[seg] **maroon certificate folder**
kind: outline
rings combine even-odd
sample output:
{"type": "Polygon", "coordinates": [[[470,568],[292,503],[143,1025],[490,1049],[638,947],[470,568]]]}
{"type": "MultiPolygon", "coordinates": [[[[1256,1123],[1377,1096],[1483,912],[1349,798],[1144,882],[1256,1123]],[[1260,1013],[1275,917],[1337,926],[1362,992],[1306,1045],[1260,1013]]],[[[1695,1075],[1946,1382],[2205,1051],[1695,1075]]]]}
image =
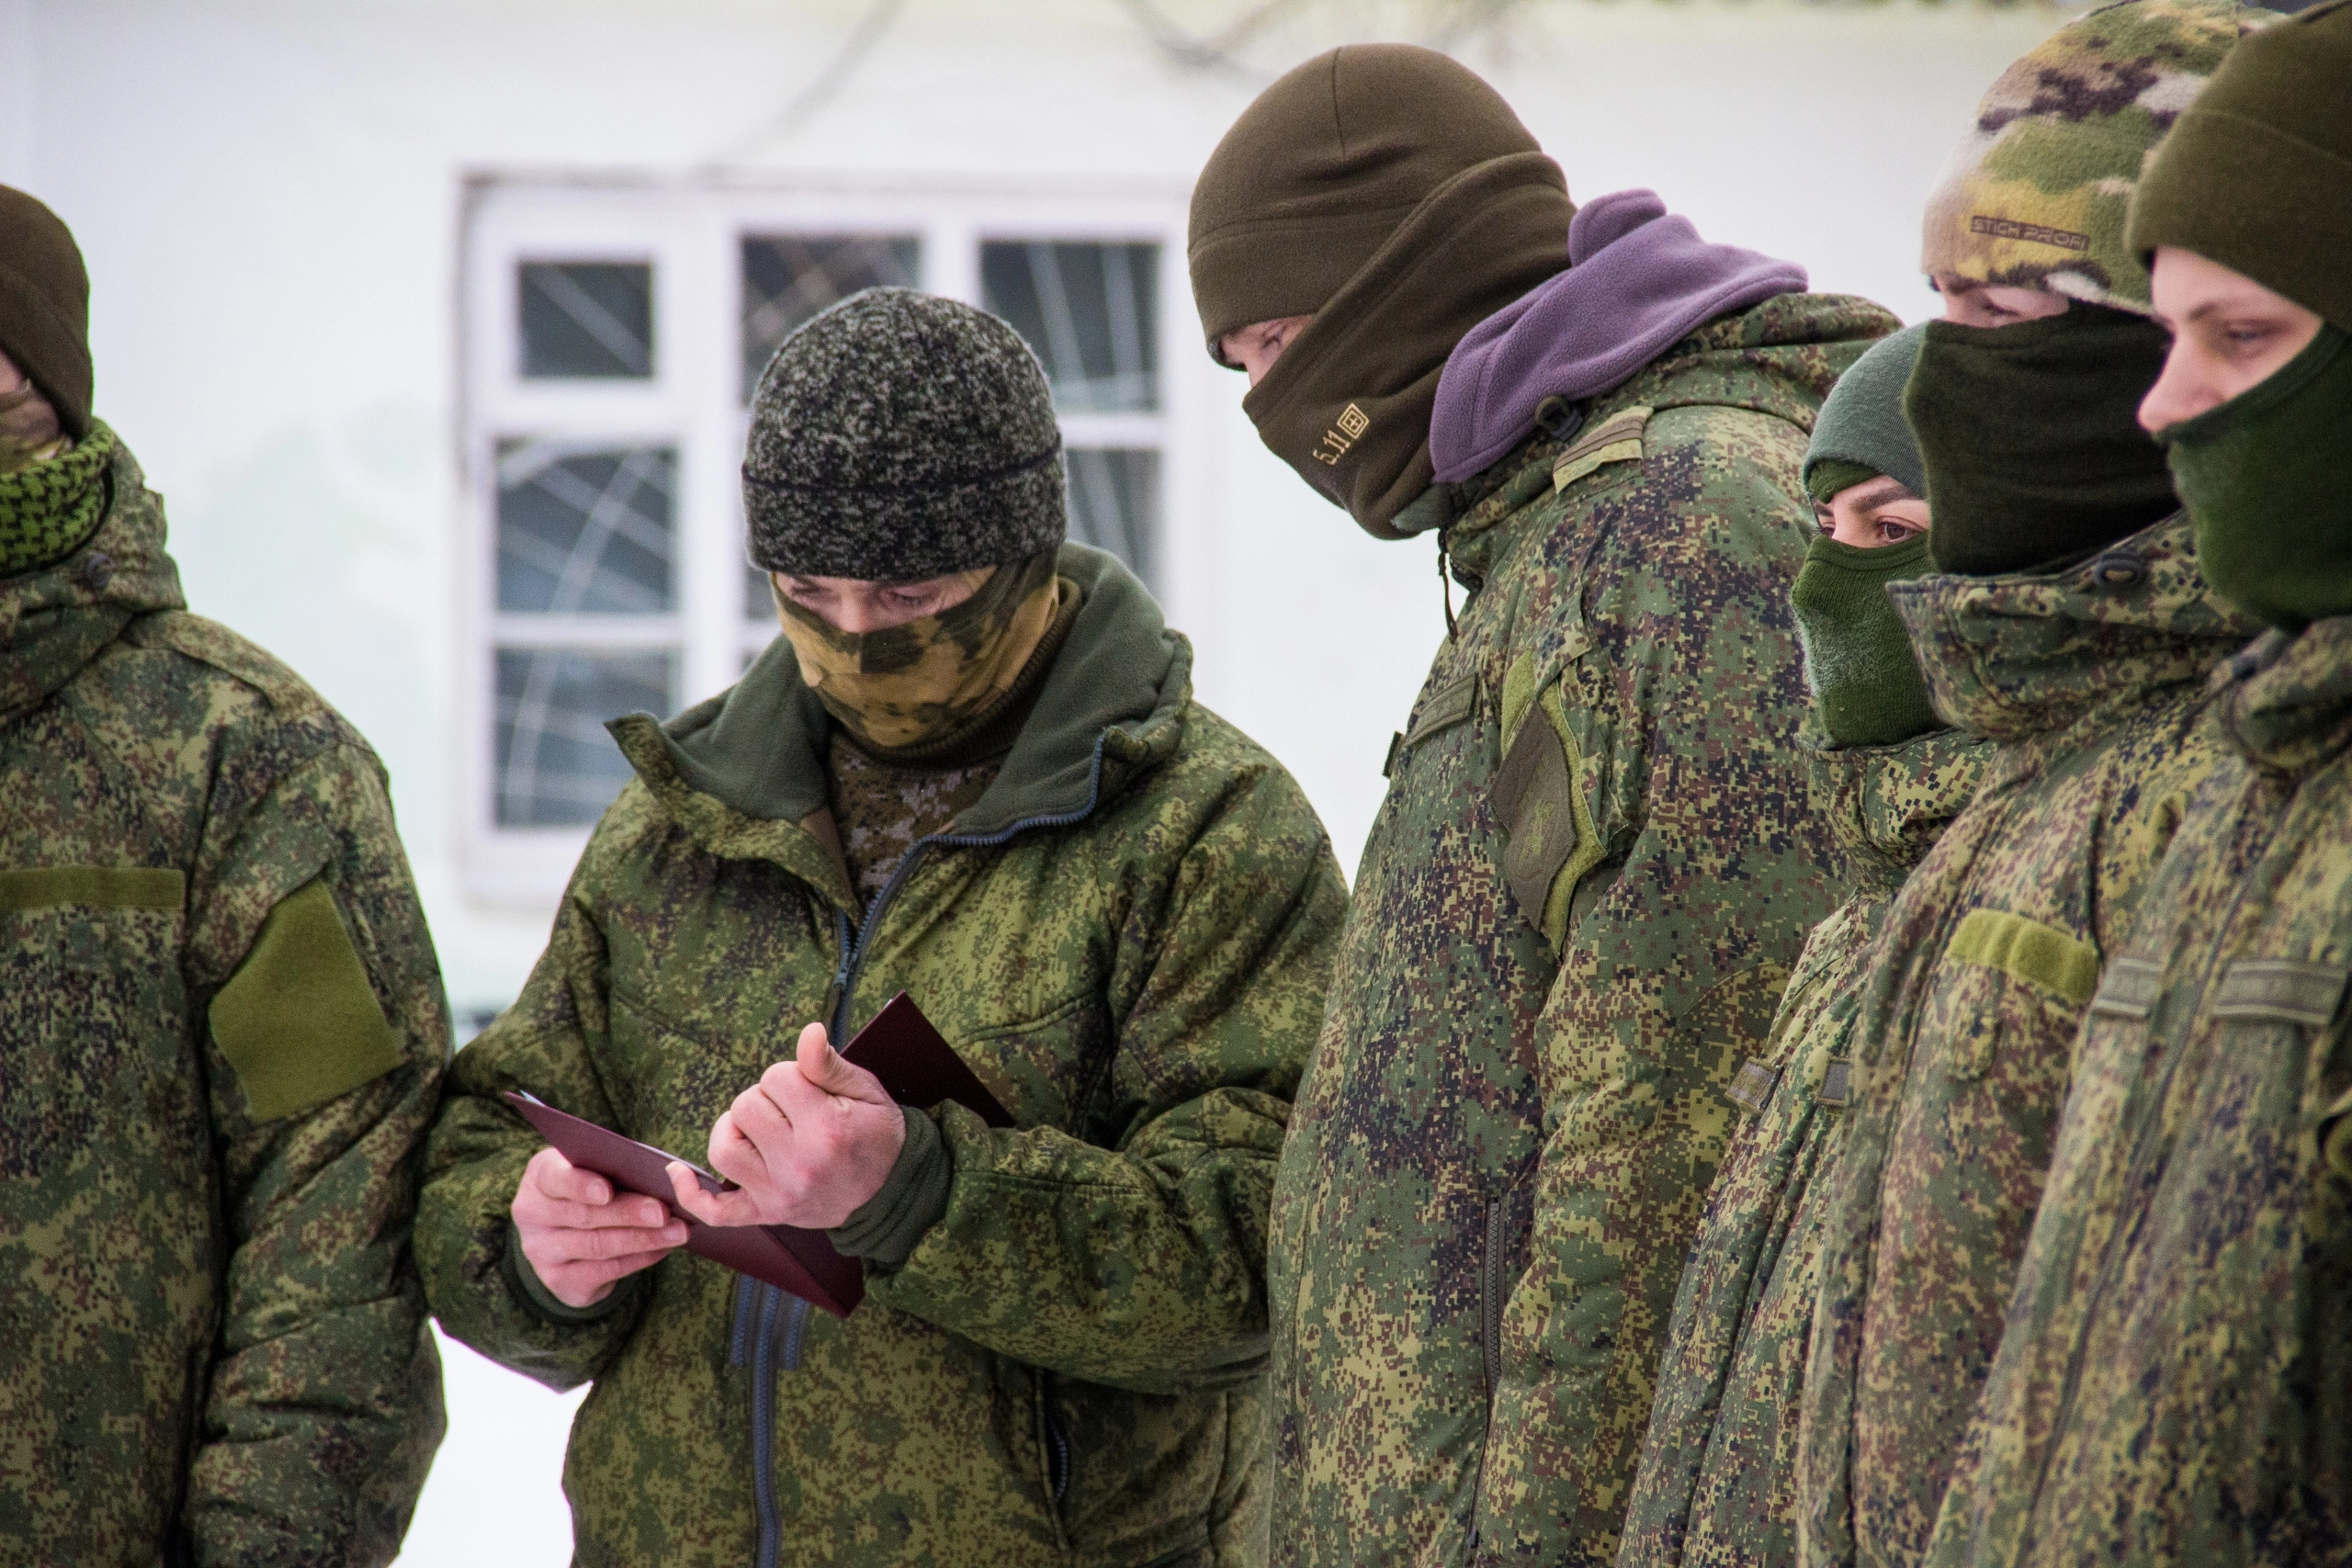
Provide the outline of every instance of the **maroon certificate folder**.
{"type": "MultiPolygon", "coordinates": [[[[782,1225],[710,1226],[677,1211],[666,1168],[676,1156],[548,1106],[528,1093],[510,1091],[506,1097],[527,1121],[574,1165],[606,1177],[621,1190],[656,1198],[688,1226],[688,1250],[780,1289],[844,1318],[864,1296],[862,1263],[835,1252],[825,1232],[782,1225]]],[[[1012,1118],[903,992],[895,997],[842,1051],[844,1058],[872,1073],[899,1103],[925,1110],[950,1100],[965,1105],[994,1128],[1012,1126],[1012,1118]]],[[[686,1161],[707,1192],[731,1191],[735,1186],[686,1161]]]]}

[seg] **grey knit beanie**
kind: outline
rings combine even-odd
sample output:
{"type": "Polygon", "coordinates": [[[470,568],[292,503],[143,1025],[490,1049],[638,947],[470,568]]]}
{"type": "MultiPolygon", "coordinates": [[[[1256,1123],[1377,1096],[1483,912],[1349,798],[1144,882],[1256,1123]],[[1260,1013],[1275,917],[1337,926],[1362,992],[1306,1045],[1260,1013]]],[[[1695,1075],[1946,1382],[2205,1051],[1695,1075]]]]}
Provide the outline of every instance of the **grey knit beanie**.
{"type": "Polygon", "coordinates": [[[1904,413],[1904,394],[1926,330],[1924,322],[1899,331],[1872,344],[1836,382],[1818,412],[1802,469],[1803,481],[1813,498],[1826,503],[1836,492],[1881,474],[1896,479],[1918,497],[1926,497],[1924,465],[1904,413]]]}
{"type": "Polygon", "coordinates": [[[968,305],[901,288],[861,291],[811,319],[786,340],[765,369],[754,394],[742,476],[751,561],[764,570],[883,581],[916,581],[1016,561],[1058,547],[1067,533],[1067,487],[1058,431],[1045,375],[1032,352],[1010,324],[968,305]]]}

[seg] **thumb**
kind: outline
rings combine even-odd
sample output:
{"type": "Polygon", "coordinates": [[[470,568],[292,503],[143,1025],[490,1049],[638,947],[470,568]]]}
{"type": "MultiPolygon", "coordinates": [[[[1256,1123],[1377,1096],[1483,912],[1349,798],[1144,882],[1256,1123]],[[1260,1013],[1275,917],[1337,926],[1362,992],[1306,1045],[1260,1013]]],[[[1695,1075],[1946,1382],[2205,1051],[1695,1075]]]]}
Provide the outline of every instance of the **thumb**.
{"type": "Polygon", "coordinates": [[[831,1096],[880,1104],[893,1104],[891,1098],[871,1073],[848,1062],[831,1046],[823,1026],[812,1022],[803,1030],[795,1057],[804,1081],[820,1091],[831,1096]]]}

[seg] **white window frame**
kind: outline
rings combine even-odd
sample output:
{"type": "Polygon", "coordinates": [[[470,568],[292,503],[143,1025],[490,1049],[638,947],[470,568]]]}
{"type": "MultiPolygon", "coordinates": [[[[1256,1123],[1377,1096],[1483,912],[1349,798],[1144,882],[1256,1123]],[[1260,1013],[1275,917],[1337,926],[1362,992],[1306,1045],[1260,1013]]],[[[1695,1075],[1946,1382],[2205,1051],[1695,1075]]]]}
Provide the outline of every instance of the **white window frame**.
{"type": "Polygon", "coordinates": [[[1214,535],[1202,465],[1214,441],[1205,395],[1220,389],[1195,342],[1184,262],[1184,188],[1142,182],[965,182],[938,178],[720,177],[659,180],[490,172],[466,181],[460,240],[458,366],[462,579],[458,673],[460,862],[466,893],[481,904],[537,909],[553,907],[589,835],[586,828],[508,828],[495,820],[495,646],[663,647],[678,650],[682,707],[725,689],[775,628],[746,617],[739,468],[743,445],[741,238],[766,232],[865,233],[917,238],[921,288],[979,304],[981,243],[998,240],[1154,243],[1159,246],[1158,412],[1064,414],[1060,421],[1068,447],[1149,447],[1159,451],[1155,588],[1176,621],[1208,576],[1205,544],[1214,535]],[[665,616],[505,616],[496,609],[497,446],[518,436],[665,445],[675,449],[676,613],[665,616]],[[521,377],[516,271],[524,261],[649,262],[653,265],[653,376],[649,379],[526,380],[521,377]]]}

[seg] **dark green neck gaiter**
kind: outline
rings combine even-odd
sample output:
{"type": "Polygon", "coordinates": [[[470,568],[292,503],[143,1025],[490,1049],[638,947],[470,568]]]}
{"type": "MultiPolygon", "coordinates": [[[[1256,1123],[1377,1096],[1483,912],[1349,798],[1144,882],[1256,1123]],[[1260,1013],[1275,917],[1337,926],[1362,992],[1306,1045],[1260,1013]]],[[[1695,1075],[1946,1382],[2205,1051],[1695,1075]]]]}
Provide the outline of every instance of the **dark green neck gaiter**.
{"type": "Polygon", "coordinates": [[[1845,545],[1825,535],[1814,540],[1792,588],[1792,602],[1804,650],[1806,671],[1824,728],[1837,747],[1885,747],[1944,727],[1933,711],[1915,651],[1885,590],[1888,583],[1924,575],[1931,567],[1928,536],[1874,548],[1845,545]]]}
{"type": "Polygon", "coordinates": [[[0,577],[10,577],[51,566],[73,554],[103,521],[107,495],[105,477],[118,445],[112,432],[103,422],[94,422],[87,436],[68,452],[0,476],[0,577]]]}
{"type": "Polygon", "coordinates": [[[2136,408],[2162,368],[2169,339],[2155,322],[2124,311],[2075,301],[2061,315],[1996,328],[1929,323],[1903,403],[1926,468],[1934,563],[1942,572],[1985,576],[2053,567],[2088,555],[2178,510],[2162,452],[2136,423],[2136,408]]]}
{"type": "Polygon", "coordinates": [[[2200,570],[2222,599],[2269,626],[2295,633],[2314,621],[2352,614],[2352,335],[2324,324],[2316,337],[2294,358],[2259,384],[2212,410],[2158,433],[2193,523],[2200,570]]]}

